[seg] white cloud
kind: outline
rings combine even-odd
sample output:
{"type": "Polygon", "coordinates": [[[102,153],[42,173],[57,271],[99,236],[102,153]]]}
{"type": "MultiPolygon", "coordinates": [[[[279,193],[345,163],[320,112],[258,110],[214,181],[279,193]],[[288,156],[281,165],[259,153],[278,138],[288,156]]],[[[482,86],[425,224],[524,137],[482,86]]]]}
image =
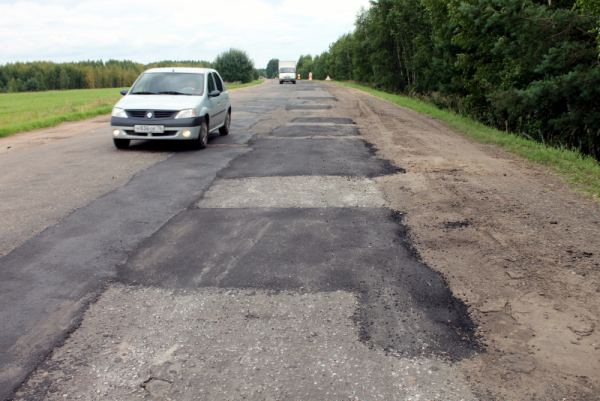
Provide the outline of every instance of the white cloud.
{"type": "Polygon", "coordinates": [[[217,55],[233,47],[246,51],[254,60],[257,67],[265,67],[269,59],[276,58],[293,60],[304,54],[319,54],[340,36],[352,30],[355,18],[361,7],[368,8],[369,0],[346,0],[342,2],[333,0],[195,0],[146,0],[142,2],[133,0],[109,0],[98,2],[87,0],[43,0],[14,1],[0,3],[0,64],[19,61],[49,60],[58,62],[94,59],[128,59],[145,63],[169,59],[184,60],[190,59],[213,61],[217,55]]]}

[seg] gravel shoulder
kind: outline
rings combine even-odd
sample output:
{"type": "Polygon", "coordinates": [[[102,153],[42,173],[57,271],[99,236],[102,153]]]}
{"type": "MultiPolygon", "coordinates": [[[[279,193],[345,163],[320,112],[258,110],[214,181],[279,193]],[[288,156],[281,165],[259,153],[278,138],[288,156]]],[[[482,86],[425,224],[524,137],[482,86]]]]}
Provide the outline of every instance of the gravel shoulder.
{"type": "Polygon", "coordinates": [[[362,137],[377,147],[377,155],[405,169],[407,173],[376,178],[380,188],[393,209],[403,212],[414,248],[424,262],[444,275],[453,293],[469,306],[471,316],[478,324],[487,352],[481,356],[461,363],[473,387],[482,398],[519,399],[600,399],[600,335],[597,328],[600,315],[600,206],[583,195],[574,192],[563,182],[544,167],[533,165],[494,147],[482,145],[451,130],[442,122],[356,90],[331,84],[326,87],[347,108],[346,115],[357,121],[362,137]]]}

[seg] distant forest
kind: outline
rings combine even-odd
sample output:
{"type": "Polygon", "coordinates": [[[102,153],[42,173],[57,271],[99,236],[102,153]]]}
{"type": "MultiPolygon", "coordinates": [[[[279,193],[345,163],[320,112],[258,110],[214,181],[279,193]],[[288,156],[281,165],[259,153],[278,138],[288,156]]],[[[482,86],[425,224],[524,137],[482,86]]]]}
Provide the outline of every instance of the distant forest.
{"type": "MultiPolygon", "coordinates": [[[[150,68],[167,67],[186,67],[211,68],[213,63],[206,61],[172,61],[168,60],[147,64],[143,64],[130,61],[109,60],[105,62],[100,60],[63,63],[57,63],[45,61],[8,63],[0,66],[0,93],[8,93],[32,91],[111,88],[127,87],[131,86],[143,71],[150,68]]],[[[265,74],[265,69],[254,69],[252,60],[252,78],[256,79],[265,74]]],[[[231,50],[223,53],[227,55],[231,50]]]]}
{"type": "Polygon", "coordinates": [[[352,80],[385,91],[417,97],[504,131],[518,134],[552,146],[572,148],[600,159],[600,67],[598,47],[598,29],[600,21],[600,0],[371,0],[371,7],[358,13],[354,31],[341,37],[325,52],[317,56],[305,55],[298,60],[297,69],[304,79],[310,71],[318,79],[352,80]]]}
{"type": "Polygon", "coordinates": [[[40,61],[36,62],[24,62],[10,63],[0,66],[0,92],[15,92],[74,89],[89,89],[127,87],[132,85],[139,75],[148,68],[165,67],[198,67],[211,68],[211,63],[207,61],[164,61],[147,64],[137,63],[130,61],[107,60],[109,61],[88,61],[65,63],[57,63],[40,61]]]}

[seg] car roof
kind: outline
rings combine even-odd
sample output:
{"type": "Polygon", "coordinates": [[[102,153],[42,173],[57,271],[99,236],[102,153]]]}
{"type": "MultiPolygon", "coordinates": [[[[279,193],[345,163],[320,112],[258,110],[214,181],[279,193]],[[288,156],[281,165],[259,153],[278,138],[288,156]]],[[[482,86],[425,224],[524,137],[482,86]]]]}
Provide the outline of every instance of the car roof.
{"type": "Polygon", "coordinates": [[[169,72],[184,73],[188,73],[203,74],[207,72],[214,72],[214,69],[204,68],[181,67],[168,67],[164,68],[154,68],[143,71],[146,73],[165,73],[169,72]]]}

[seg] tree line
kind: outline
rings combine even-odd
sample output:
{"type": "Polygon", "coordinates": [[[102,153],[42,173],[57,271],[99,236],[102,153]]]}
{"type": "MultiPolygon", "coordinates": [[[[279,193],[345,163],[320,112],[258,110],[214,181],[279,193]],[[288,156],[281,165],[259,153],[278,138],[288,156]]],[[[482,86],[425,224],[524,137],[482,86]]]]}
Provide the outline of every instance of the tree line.
{"type": "Polygon", "coordinates": [[[254,68],[254,63],[244,51],[237,49],[231,49],[218,55],[213,63],[206,61],[172,61],[168,60],[146,64],[129,61],[107,60],[59,63],[47,61],[24,62],[8,63],[0,66],[0,92],[15,92],[78,89],[116,88],[131,86],[143,71],[150,68],[167,67],[189,67],[216,68],[226,82],[239,82],[246,83],[258,78],[265,71],[254,68]]]}
{"type": "Polygon", "coordinates": [[[323,79],[328,75],[337,80],[351,80],[390,92],[418,97],[491,126],[554,146],[576,148],[599,159],[600,152],[600,72],[598,32],[600,8],[598,0],[373,0],[369,9],[361,9],[357,17],[354,31],[342,36],[319,56],[303,55],[298,59],[297,70],[305,78],[310,71],[316,79],[323,79]]]}

